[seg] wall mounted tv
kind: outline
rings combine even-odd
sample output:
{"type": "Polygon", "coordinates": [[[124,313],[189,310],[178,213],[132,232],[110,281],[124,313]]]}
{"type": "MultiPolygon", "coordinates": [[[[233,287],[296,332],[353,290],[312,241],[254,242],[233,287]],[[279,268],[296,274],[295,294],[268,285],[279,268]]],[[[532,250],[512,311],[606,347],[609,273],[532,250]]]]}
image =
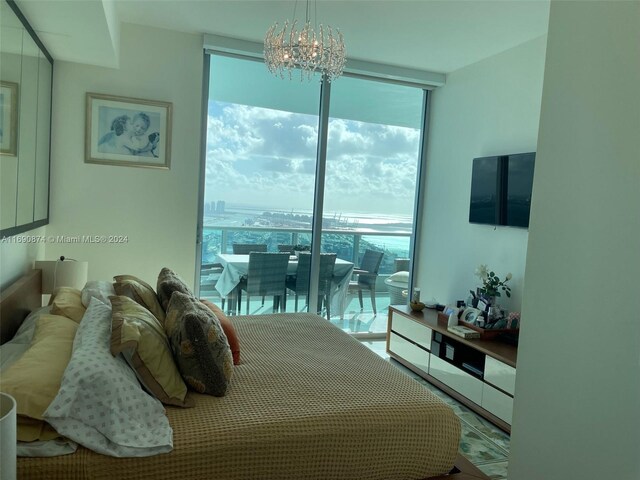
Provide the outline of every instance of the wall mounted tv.
{"type": "Polygon", "coordinates": [[[529,219],[535,160],[535,152],[476,158],[473,162],[469,217],[469,222],[473,223],[510,226],[527,228],[529,224],[529,219]]]}

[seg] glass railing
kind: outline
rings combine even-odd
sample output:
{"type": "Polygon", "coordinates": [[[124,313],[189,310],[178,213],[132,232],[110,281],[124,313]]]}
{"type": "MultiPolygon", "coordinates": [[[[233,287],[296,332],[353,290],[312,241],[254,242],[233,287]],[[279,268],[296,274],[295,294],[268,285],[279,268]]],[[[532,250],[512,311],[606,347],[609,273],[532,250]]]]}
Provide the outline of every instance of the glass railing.
{"type": "MultiPolygon", "coordinates": [[[[370,300],[366,291],[361,311],[357,294],[348,296],[345,310],[341,313],[332,311],[331,321],[349,333],[373,335],[382,334],[386,331],[388,305],[406,302],[400,293],[403,289],[394,284],[385,282],[389,275],[396,271],[396,259],[409,259],[410,239],[411,234],[406,232],[364,232],[324,229],[322,236],[321,251],[336,253],[338,258],[358,264],[366,249],[371,249],[384,252],[375,291],[377,314],[373,313],[370,300]]],[[[246,243],[267,244],[269,252],[278,252],[278,244],[293,245],[309,245],[311,240],[311,229],[269,228],[251,226],[233,227],[217,227],[205,226],[203,232],[201,285],[204,286],[207,282],[205,265],[214,263],[218,253],[232,253],[233,243],[246,243]]],[[[262,309],[257,305],[250,310],[262,313],[270,313],[268,306],[262,309]]],[[[209,289],[209,295],[217,295],[214,290],[209,289]]],[[[201,287],[201,295],[207,296],[201,287]]]]}
{"type": "MultiPolygon", "coordinates": [[[[411,234],[406,232],[366,232],[324,229],[322,235],[322,252],[336,253],[338,258],[358,264],[361,257],[365,250],[370,249],[385,252],[379,272],[381,276],[391,275],[395,270],[395,259],[409,258],[410,240],[411,234]]],[[[217,253],[232,253],[232,244],[237,243],[246,243],[267,244],[268,251],[277,252],[279,244],[298,245],[310,245],[311,239],[311,229],[303,229],[251,227],[247,226],[239,227],[220,227],[204,226],[203,230],[202,251],[202,264],[214,263],[217,253]]]]}

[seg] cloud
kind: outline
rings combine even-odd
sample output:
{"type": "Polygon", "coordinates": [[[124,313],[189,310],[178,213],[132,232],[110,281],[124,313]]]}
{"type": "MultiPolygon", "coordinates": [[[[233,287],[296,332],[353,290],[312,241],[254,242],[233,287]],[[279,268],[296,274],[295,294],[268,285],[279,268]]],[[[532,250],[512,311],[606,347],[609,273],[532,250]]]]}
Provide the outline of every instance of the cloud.
{"type": "MultiPolygon", "coordinates": [[[[251,203],[273,208],[289,208],[312,204],[316,163],[318,120],[316,116],[299,114],[235,104],[211,102],[207,128],[206,201],[224,200],[228,203],[251,203]]],[[[325,205],[328,211],[356,212],[405,213],[413,209],[415,179],[419,148],[420,132],[414,129],[330,118],[327,156],[325,205]]]]}

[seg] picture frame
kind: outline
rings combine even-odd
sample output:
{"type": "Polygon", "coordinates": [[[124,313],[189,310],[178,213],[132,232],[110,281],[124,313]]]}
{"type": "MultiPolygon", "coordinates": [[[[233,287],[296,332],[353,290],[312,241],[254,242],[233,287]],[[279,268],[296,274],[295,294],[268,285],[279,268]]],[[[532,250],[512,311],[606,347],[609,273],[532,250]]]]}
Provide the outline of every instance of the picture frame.
{"type": "Polygon", "coordinates": [[[164,169],[170,169],[172,107],[173,103],[93,93],[86,93],[85,163],[164,169]]]}
{"type": "Polygon", "coordinates": [[[466,323],[475,324],[478,318],[482,314],[481,310],[472,307],[468,307],[461,313],[460,319],[466,323]]]}
{"type": "Polygon", "coordinates": [[[0,155],[17,156],[18,122],[18,96],[19,84],[14,82],[0,81],[0,155]]]}

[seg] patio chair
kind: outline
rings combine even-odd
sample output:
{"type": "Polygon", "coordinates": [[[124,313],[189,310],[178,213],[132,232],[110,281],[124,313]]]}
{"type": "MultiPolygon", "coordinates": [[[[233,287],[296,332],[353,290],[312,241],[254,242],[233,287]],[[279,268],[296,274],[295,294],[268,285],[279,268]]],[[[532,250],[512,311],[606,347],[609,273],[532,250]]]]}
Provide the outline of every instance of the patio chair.
{"type": "Polygon", "coordinates": [[[273,311],[276,312],[279,307],[281,311],[286,311],[286,288],[285,284],[289,259],[289,253],[250,252],[247,275],[241,278],[237,288],[238,295],[237,299],[238,312],[240,312],[242,291],[245,291],[247,295],[246,306],[246,313],[249,314],[250,297],[257,295],[262,296],[262,306],[267,295],[274,295],[273,311]]]}
{"type": "Polygon", "coordinates": [[[267,244],[251,244],[233,243],[233,254],[249,254],[252,252],[267,252],[267,244]]]}
{"type": "MultiPolygon", "coordinates": [[[[319,286],[318,291],[318,313],[322,312],[322,306],[324,303],[327,313],[327,319],[330,320],[331,316],[330,309],[333,286],[332,282],[337,254],[333,253],[321,253],[320,258],[319,286]]],[[[287,279],[287,288],[295,293],[295,311],[298,312],[298,300],[300,295],[306,295],[306,307],[309,303],[308,299],[311,267],[311,253],[300,253],[298,260],[298,265],[295,277],[287,279]]]]}
{"type": "Polygon", "coordinates": [[[394,261],[394,268],[395,272],[405,271],[409,271],[410,265],[410,259],[406,258],[396,258],[394,261]]]}
{"type": "Polygon", "coordinates": [[[289,253],[290,255],[294,255],[295,253],[295,245],[282,244],[278,244],[278,251],[284,253],[289,253]]]}
{"type": "Polygon", "coordinates": [[[225,304],[225,300],[215,288],[218,280],[224,268],[221,263],[210,263],[206,264],[202,264],[200,272],[200,297],[208,299],[214,297],[219,297],[221,300],[221,307],[224,311],[225,304]]]}
{"type": "Polygon", "coordinates": [[[384,253],[372,250],[366,250],[360,263],[359,268],[355,268],[353,273],[358,276],[356,280],[350,281],[349,286],[349,292],[357,291],[361,310],[363,310],[363,306],[362,291],[370,291],[373,314],[377,313],[375,300],[376,282],[378,276],[378,272],[384,253]]]}

